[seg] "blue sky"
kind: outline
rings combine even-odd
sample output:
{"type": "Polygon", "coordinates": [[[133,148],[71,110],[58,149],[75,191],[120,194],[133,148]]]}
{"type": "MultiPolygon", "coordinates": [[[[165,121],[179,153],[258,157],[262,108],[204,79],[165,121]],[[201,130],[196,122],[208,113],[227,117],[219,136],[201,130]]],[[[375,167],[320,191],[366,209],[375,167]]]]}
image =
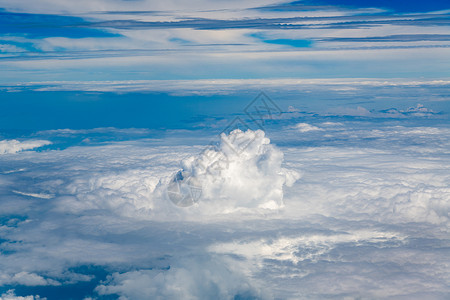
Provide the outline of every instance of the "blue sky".
{"type": "Polygon", "coordinates": [[[196,0],[192,1],[116,0],[0,0],[0,300],[210,299],[449,299],[450,157],[450,6],[448,1],[397,1],[309,0],[292,2],[271,0],[196,0]]]}

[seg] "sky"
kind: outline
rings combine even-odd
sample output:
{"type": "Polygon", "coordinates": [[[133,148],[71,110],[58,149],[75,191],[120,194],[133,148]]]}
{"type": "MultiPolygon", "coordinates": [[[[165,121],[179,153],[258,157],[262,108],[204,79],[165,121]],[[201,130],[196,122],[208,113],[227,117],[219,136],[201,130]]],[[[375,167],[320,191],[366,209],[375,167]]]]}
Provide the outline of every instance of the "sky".
{"type": "Polygon", "coordinates": [[[448,78],[448,6],[445,1],[363,1],[300,1],[294,2],[272,1],[192,1],[188,4],[184,1],[79,1],[40,1],[1,1],[0,46],[2,83],[13,84],[22,82],[63,81],[81,81],[187,79],[317,78],[423,78],[448,78]]]}
{"type": "Polygon", "coordinates": [[[450,6],[447,1],[322,0],[286,1],[223,0],[167,1],[138,0],[0,0],[0,300],[123,299],[450,299],[450,58],[450,6]]]}

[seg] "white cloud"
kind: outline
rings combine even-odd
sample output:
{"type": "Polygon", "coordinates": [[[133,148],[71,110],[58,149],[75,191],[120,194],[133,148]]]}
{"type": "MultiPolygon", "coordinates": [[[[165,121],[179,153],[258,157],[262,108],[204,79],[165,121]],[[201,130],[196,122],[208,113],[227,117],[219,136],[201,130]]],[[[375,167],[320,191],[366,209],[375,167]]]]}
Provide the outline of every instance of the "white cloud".
{"type": "Polygon", "coordinates": [[[110,127],[100,127],[102,128],[84,129],[79,129],[75,130],[66,128],[67,129],[45,130],[36,132],[35,135],[39,136],[46,135],[44,136],[61,137],[67,137],[79,135],[100,134],[113,134],[118,135],[122,134],[128,136],[137,136],[141,135],[142,136],[149,135],[153,132],[151,130],[144,128],[123,128],[125,129],[110,127]]]}
{"type": "MultiPolygon", "coordinates": [[[[247,14],[256,15],[260,15],[264,13],[256,11],[252,12],[252,8],[260,7],[278,3],[280,1],[272,0],[257,1],[253,0],[239,1],[235,0],[225,1],[197,0],[192,1],[188,4],[184,1],[179,0],[164,2],[152,0],[132,1],[83,0],[76,2],[65,0],[60,1],[52,0],[41,0],[30,3],[25,0],[18,0],[13,3],[5,0],[0,0],[0,5],[10,11],[34,13],[61,14],[80,14],[93,15],[98,18],[109,18],[108,12],[123,12],[123,16],[131,15],[136,18],[135,14],[129,12],[155,12],[148,15],[164,15],[171,14],[180,17],[204,17],[219,16],[223,18],[232,18],[233,14],[243,15],[243,11],[249,10],[247,14]]],[[[141,18],[145,18],[144,14],[141,18]]]]}
{"type": "Polygon", "coordinates": [[[102,52],[86,56],[81,55],[76,57],[62,53],[63,57],[45,57],[33,60],[28,59],[6,60],[2,61],[0,66],[10,77],[7,82],[33,81],[42,80],[42,77],[37,77],[30,75],[19,80],[15,79],[20,74],[25,71],[30,72],[41,70],[49,71],[45,78],[49,80],[78,80],[83,77],[89,80],[95,80],[99,78],[85,72],[101,69],[105,72],[117,72],[107,78],[114,79],[121,79],[126,78],[131,69],[141,72],[149,78],[160,79],[159,73],[164,72],[164,78],[186,78],[190,79],[205,78],[211,78],[220,74],[227,77],[236,78],[245,74],[250,78],[262,77],[269,78],[291,77],[298,76],[299,72],[306,74],[310,77],[326,76],[331,78],[339,76],[354,77],[381,77],[388,71],[391,76],[412,78],[421,76],[433,78],[440,77],[446,79],[448,66],[445,59],[448,55],[448,48],[366,49],[335,49],[308,51],[299,51],[295,49],[276,49],[272,51],[257,48],[252,49],[244,48],[231,51],[227,47],[217,51],[210,51],[208,47],[203,50],[192,51],[193,46],[181,55],[179,51],[146,51],[139,53],[134,52],[122,55],[106,55],[102,52]],[[199,69],[194,75],[190,70],[195,68],[199,69]],[[65,72],[69,67],[73,72],[65,72]],[[362,68],[354,68],[355,64],[362,68]],[[413,59],[416,64],[410,64],[413,59]]]}
{"type": "Polygon", "coordinates": [[[243,275],[232,270],[225,263],[214,257],[204,256],[196,258],[186,257],[180,262],[170,266],[170,268],[165,270],[139,270],[123,273],[115,273],[110,276],[106,282],[96,288],[96,291],[101,295],[117,294],[121,296],[120,299],[143,299],[150,296],[155,299],[236,299],[236,297],[264,299],[270,297],[263,297],[260,292],[250,285],[248,281],[243,275]]]}
{"type": "Polygon", "coordinates": [[[359,106],[356,108],[347,108],[349,107],[342,108],[338,108],[330,110],[330,113],[339,115],[348,116],[357,116],[366,117],[371,116],[372,113],[364,107],[359,106]]]}
{"type": "Polygon", "coordinates": [[[433,111],[433,110],[427,108],[422,104],[417,104],[417,106],[415,107],[410,107],[405,111],[403,112],[414,114],[412,115],[423,116],[427,115],[434,112],[433,111]]]}
{"type": "Polygon", "coordinates": [[[47,279],[39,275],[34,273],[24,272],[20,272],[13,275],[9,275],[5,273],[0,273],[0,284],[5,285],[13,285],[36,286],[45,286],[49,285],[56,286],[60,285],[60,283],[56,281],[51,279],[47,279]]]}
{"type": "Polygon", "coordinates": [[[14,1],[0,0],[0,6],[9,11],[33,13],[72,15],[86,19],[86,25],[115,34],[109,37],[87,37],[50,36],[40,39],[24,37],[22,33],[4,39],[13,43],[2,43],[0,50],[11,52],[23,50],[31,55],[9,55],[1,65],[2,75],[9,78],[9,82],[36,80],[30,72],[44,70],[47,78],[75,80],[82,78],[98,80],[97,72],[108,73],[111,79],[127,78],[130,72],[140,72],[147,78],[160,78],[163,73],[166,78],[210,78],[219,73],[229,78],[277,78],[296,75],[301,73],[321,77],[325,74],[331,77],[349,76],[392,77],[428,76],[432,78],[446,76],[448,49],[449,43],[445,37],[447,29],[443,24],[439,16],[431,14],[409,14],[405,15],[381,14],[382,9],[364,9],[324,6],[308,7],[304,10],[298,9],[257,9],[272,5],[280,5],[284,1],[218,1],[202,0],[186,3],[182,1],[118,1],[95,0],[68,1],[44,0],[31,2],[23,0],[14,1]],[[311,41],[313,46],[302,49],[275,43],[265,43],[266,39],[286,39],[311,41]],[[28,53],[30,49],[20,49],[15,40],[39,50],[28,53]],[[385,41],[367,40],[372,37],[389,38],[385,41]],[[389,35],[399,36],[390,42],[389,35]],[[195,68],[199,71],[193,75],[191,70],[195,68]],[[408,40],[407,36],[417,36],[408,40]]]}
{"type": "Polygon", "coordinates": [[[0,296],[0,300],[46,300],[46,298],[42,298],[39,296],[38,295],[34,296],[30,295],[31,296],[16,296],[14,290],[9,290],[1,295],[0,296]]]}
{"type": "Polygon", "coordinates": [[[261,239],[250,241],[234,241],[230,243],[219,243],[211,245],[208,250],[214,253],[231,254],[238,255],[246,258],[252,260],[255,265],[263,263],[264,260],[277,260],[297,264],[301,261],[316,261],[335,248],[337,244],[354,243],[362,244],[376,242],[381,248],[383,243],[401,243],[405,237],[394,232],[382,232],[362,230],[357,230],[352,232],[329,234],[324,235],[320,234],[288,236],[284,236],[274,239],[261,239]],[[298,249],[311,248],[311,251],[302,252],[298,249]]]}
{"type": "MultiPolygon", "coordinates": [[[[0,53],[3,52],[7,52],[5,53],[12,52],[23,52],[26,50],[13,45],[7,44],[0,44],[0,53]]],[[[0,55],[2,55],[1,53],[0,55]]]]}
{"type": "Polygon", "coordinates": [[[50,145],[51,143],[50,141],[42,140],[34,140],[20,141],[16,140],[12,139],[14,140],[0,140],[0,155],[4,154],[8,154],[20,152],[25,150],[29,150],[37,148],[39,148],[46,145],[50,145]]]}
{"type": "Polygon", "coordinates": [[[46,279],[39,275],[31,273],[25,272],[21,272],[16,274],[11,278],[12,283],[15,283],[21,285],[32,286],[53,285],[59,285],[59,283],[55,281],[50,279],[46,279]]]}
{"type": "MultiPolygon", "coordinates": [[[[366,88],[396,87],[403,88],[408,88],[418,86],[425,88],[438,87],[446,87],[450,85],[450,80],[422,80],[392,79],[388,81],[364,78],[316,79],[285,78],[283,79],[238,79],[180,80],[138,80],[116,81],[59,81],[33,82],[18,84],[14,87],[18,89],[29,89],[37,91],[81,91],[118,92],[127,91],[142,92],[146,91],[167,92],[177,95],[203,95],[228,94],[244,90],[278,90],[291,92],[296,91],[300,92],[307,90],[320,88],[332,91],[341,90],[360,90],[366,88]]],[[[297,113],[300,111],[293,106],[287,111],[290,113],[297,113]]],[[[74,131],[69,129],[65,129],[65,131],[74,131]]],[[[64,131],[63,128],[58,131],[64,131]]]]}
{"type": "MultiPolygon", "coordinates": [[[[239,211],[256,212],[260,209],[276,209],[283,206],[283,188],[290,186],[299,178],[298,172],[283,167],[283,153],[271,144],[262,131],[252,131],[242,132],[238,130],[228,136],[222,135],[220,146],[211,148],[207,146],[190,149],[202,153],[182,160],[181,166],[182,170],[178,173],[181,179],[177,183],[183,184],[187,179],[197,181],[202,194],[199,203],[188,209],[183,218],[195,220],[200,216],[207,217],[239,211]]],[[[163,214],[177,214],[177,208],[169,200],[177,196],[170,193],[177,185],[172,184],[174,171],[179,168],[180,154],[172,149],[158,162],[158,152],[148,153],[145,158],[152,160],[152,166],[148,169],[129,170],[122,172],[93,171],[90,177],[75,178],[63,188],[65,196],[59,197],[55,210],[76,213],[93,209],[111,209],[122,215],[138,216],[145,218],[166,218],[163,214]]],[[[50,191],[42,195],[57,194],[57,191],[50,191]]],[[[38,193],[27,192],[26,194],[38,195],[38,193]]]]}
{"type": "MultiPolygon", "coordinates": [[[[269,209],[275,209],[283,206],[283,185],[291,186],[300,175],[296,172],[282,168],[283,153],[275,147],[270,145],[270,141],[261,130],[254,131],[250,130],[243,132],[237,128],[228,135],[222,133],[220,146],[207,148],[197,157],[190,157],[182,162],[183,169],[175,177],[180,177],[168,187],[178,188],[178,184],[188,180],[196,182],[201,190],[201,199],[197,206],[202,209],[207,209],[209,214],[224,212],[228,213],[243,208],[252,210],[256,208],[269,209]]],[[[169,189],[169,197],[178,197],[169,189]]]]}
{"type": "MultiPolygon", "coordinates": [[[[211,296],[231,298],[237,295],[263,297],[262,287],[270,291],[267,298],[304,298],[313,299],[353,297],[384,298],[430,298],[445,299],[449,292],[445,282],[449,275],[447,250],[449,217],[449,129],[441,124],[424,126],[415,119],[393,126],[390,120],[350,121],[346,118],[314,116],[307,124],[316,124],[327,131],[312,131],[304,135],[293,128],[268,130],[272,143],[283,145],[275,147],[261,134],[239,133],[234,140],[238,145],[255,137],[255,144],[244,150],[242,158],[236,158],[224,173],[202,178],[212,185],[205,189],[212,197],[226,195],[230,203],[221,203],[220,199],[200,200],[197,205],[185,208],[174,206],[163,194],[160,178],[170,178],[184,160],[185,171],[201,172],[200,163],[208,162],[200,153],[208,142],[199,143],[196,138],[165,141],[142,140],[99,145],[94,147],[70,147],[61,151],[33,152],[0,158],[0,166],[5,170],[22,170],[0,175],[0,239],[0,276],[2,283],[62,285],[91,281],[99,287],[88,296],[116,294],[124,299],[141,299],[150,294],[164,298],[211,296]],[[245,189],[229,188],[239,181],[252,188],[282,190],[284,206],[273,210],[257,209],[262,202],[244,199],[245,189]],[[303,173],[289,188],[278,176],[282,168],[303,173]],[[76,268],[93,265],[104,269],[108,279],[76,268]],[[31,197],[26,194],[55,196],[53,198],[31,197]],[[222,205],[209,206],[215,200],[222,205]],[[244,205],[251,209],[234,209],[244,205]]],[[[67,130],[45,133],[49,135],[78,134],[67,130]]],[[[189,133],[181,132],[178,137],[189,138],[189,133]]],[[[261,198],[270,199],[269,195],[261,193],[261,198]]]]}
{"type": "Polygon", "coordinates": [[[34,193],[28,193],[19,191],[15,191],[13,190],[14,193],[26,196],[45,199],[50,199],[54,197],[55,196],[50,194],[34,193]]]}
{"type": "MultiPolygon", "coordinates": [[[[450,198],[450,191],[446,183],[448,177],[445,173],[448,163],[444,161],[438,163],[431,158],[422,157],[425,152],[428,156],[445,151],[442,145],[433,151],[433,145],[417,147],[411,147],[407,152],[402,146],[391,150],[356,149],[349,145],[347,149],[340,147],[323,147],[303,150],[301,154],[292,157],[299,157],[304,169],[313,170],[325,162],[326,173],[314,172],[305,172],[311,176],[303,177],[300,183],[295,186],[302,191],[304,201],[297,200],[287,197],[286,203],[292,200],[291,205],[295,205],[297,209],[292,208],[288,211],[294,218],[297,214],[316,213],[328,215],[341,215],[351,219],[363,219],[369,216],[373,219],[383,222],[428,222],[434,224],[449,224],[450,198]],[[444,164],[445,168],[441,169],[440,164],[444,164]],[[334,161],[331,165],[326,161],[334,161]],[[347,156],[353,156],[350,161],[347,156]]],[[[442,136],[442,130],[440,133],[422,129],[396,128],[397,136],[403,136],[405,140],[428,138],[432,135],[442,136]]],[[[398,144],[403,143],[401,138],[397,140],[380,130],[371,138],[385,139],[398,144]]],[[[377,147],[377,143],[373,143],[371,147],[377,147]]],[[[360,138],[354,134],[353,138],[360,138]]]]}
{"type": "Polygon", "coordinates": [[[318,131],[323,131],[323,129],[313,125],[311,125],[307,123],[299,123],[294,126],[295,130],[296,129],[300,132],[305,133],[303,132],[318,131]]]}

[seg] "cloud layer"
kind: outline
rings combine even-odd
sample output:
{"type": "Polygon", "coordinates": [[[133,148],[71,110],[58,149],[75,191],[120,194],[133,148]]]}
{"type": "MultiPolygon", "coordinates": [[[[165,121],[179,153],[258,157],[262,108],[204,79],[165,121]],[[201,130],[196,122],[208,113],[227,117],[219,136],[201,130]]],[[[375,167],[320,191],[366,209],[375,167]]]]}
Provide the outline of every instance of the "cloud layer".
{"type": "Polygon", "coordinates": [[[50,141],[42,140],[36,140],[20,141],[16,140],[12,139],[14,140],[0,140],[0,155],[5,154],[17,153],[18,152],[42,147],[43,146],[50,145],[51,143],[50,141]]]}
{"type": "Polygon", "coordinates": [[[441,6],[424,5],[418,10],[419,3],[411,4],[406,12],[389,9],[400,4],[389,0],[388,8],[375,3],[372,8],[355,1],[351,7],[339,2],[327,4],[318,3],[263,1],[196,1],[187,5],[180,1],[161,4],[157,1],[84,1],[78,2],[41,0],[31,5],[26,1],[13,1],[3,0],[0,4],[6,10],[1,12],[0,37],[1,74],[10,83],[49,80],[125,80],[146,78],[155,79],[252,78],[271,78],[302,77],[307,78],[372,77],[389,78],[396,77],[435,78],[448,76],[446,60],[450,44],[448,32],[449,10],[432,11],[441,6]],[[194,67],[198,72],[191,72],[194,67]],[[144,76],[136,76],[136,72],[144,76]]]}
{"type": "MultiPolygon", "coordinates": [[[[297,298],[322,299],[327,297],[422,298],[446,299],[450,292],[445,283],[449,278],[447,257],[450,195],[448,169],[449,129],[437,119],[430,119],[429,127],[422,126],[422,119],[397,119],[395,125],[388,119],[316,116],[302,121],[298,127],[288,124],[299,120],[283,119],[285,127],[267,130],[272,142],[261,132],[236,132],[222,139],[222,145],[205,151],[206,141],[200,145],[186,146],[197,139],[180,139],[186,132],[174,133],[176,138],[160,141],[145,139],[69,147],[65,149],[40,152],[27,151],[1,157],[0,193],[2,198],[0,216],[2,294],[14,288],[17,296],[39,295],[52,299],[50,291],[58,288],[60,295],[68,295],[77,287],[79,298],[117,295],[125,299],[140,299],[144,295],[170,299],[179,298],[180,293],[193,299],[199,297],[234,298],[297,298]],[[196,204],[185,208],[174,205],[166,196],[164,186],[181,167],[182,172],[188,172],[203,183],[205,197],[196,204]],[[231,151],[229,164],[214,169],[209,155],[232,150],[225,147],[247,144],[250,140],[254,142],[243,149],[241,157],[231,151]],[[287,169],[303,175],[289,187],[286,180],[287,169]],[[284,204],[269,210],[259,208],[274,200],[280,205],[282,191],[284,204]],[[319,128],[307,132],[298,128],[319,128]],[[254,190],[258,197],[246,193],[254,190]]],[[[61,131],[44,133],[50,136],[60,137],[61,131]]]]}

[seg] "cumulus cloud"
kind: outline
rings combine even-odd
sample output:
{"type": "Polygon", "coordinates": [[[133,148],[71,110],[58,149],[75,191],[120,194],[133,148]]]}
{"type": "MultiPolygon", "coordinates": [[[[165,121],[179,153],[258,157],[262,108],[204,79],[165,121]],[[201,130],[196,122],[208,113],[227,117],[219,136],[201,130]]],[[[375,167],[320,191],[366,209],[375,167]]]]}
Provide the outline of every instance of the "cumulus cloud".
{"type": "Polygon", "coordinates": [[[27,286],[38,286],[55,285],[59,285],[60,283],[56,281],[51,279],[47,279],[41,276],[34,273],[24,272],[20,272],[18,273],[17,273],[12,276],[8,276],[8,274],[1,274],[0,272],[0,283],[3,284],[15,284],[27,286]]]}
{"type": "Polygon", "coordinates": [[[15,292],[11,289],[1,295],[0,296],[0,300],[46,300],[46,298],[41,298],[41,297],[37,295],[35,296],[31,295],[27,296],[16,296],[15,292]]]}
{"type": "Polygon", "coordinates": [[[169,197],[176,197],[172,188],[176,184],[175,189],[187,181],[192,185],[197,185],[201,193],[201,199],[197,206],[201,207],[209,207],[210,212],[231,212],[237,209],[246,208],[255,209],[253,208],[274,209],[283,207],[283,185],[291,186],[299,177],[298,173],[282,167],[283,153],[270,143],[264,132],[260,130],[255,131],[249,130],[244,132],[238,129],[233,131],[228,135],[222,132],[220,145],[206,148],[200,155],[183,160],[182,165],[183,169],[176,174],[169,186],[169,197]]]}
{"type": "Polygon", "coordinates": [[[50,143],[52,142],[45,140],[35,140],[19,141],[14,139],[12,140],[1,140],[0,143],[0,155],[4,154],[8,154],[20,152],[26,150],[28,150],[42,147],[43,146],[52,144],[50,143]]]}
{"type": "Polygon", "coordinates": [[[194,258],[187,257],[164,270],[139,270],[122,273],[114,273],[102,284],[95,289],[101,295],[108,295],[113,294],[120,295],[122,299],[140,299],[147,298],[150,294],[153,299],[247,299],[261,299],[268,298],[262,296],[260,290],[255,289],[248,281],[242,273],[236,272],[219,259],[208,256],[194,258]]]}

